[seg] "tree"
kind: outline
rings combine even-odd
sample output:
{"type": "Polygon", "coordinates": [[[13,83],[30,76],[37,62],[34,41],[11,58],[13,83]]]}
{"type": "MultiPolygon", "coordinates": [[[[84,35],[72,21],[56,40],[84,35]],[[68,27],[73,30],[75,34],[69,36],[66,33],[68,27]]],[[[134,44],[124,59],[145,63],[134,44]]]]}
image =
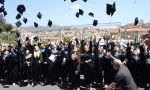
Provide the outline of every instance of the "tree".
{"type": "Polygon", "coordinates": [[[11,24],[5,23],[7,24],[2,24],[3,29],[7,30],[5,31],[8,32],[13,28],[11,24]]]}

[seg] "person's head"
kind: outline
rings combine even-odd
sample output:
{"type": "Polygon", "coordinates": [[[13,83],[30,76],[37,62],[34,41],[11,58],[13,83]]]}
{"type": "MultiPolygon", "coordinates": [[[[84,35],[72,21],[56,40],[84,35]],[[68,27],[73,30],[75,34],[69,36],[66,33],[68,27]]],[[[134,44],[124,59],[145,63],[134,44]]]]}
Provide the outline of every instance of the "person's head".
{"type": "Polygon", "coordinates": [[[86,45],[84,47],[85,52],[88,52],[89,51],[89,47],[90,46],[86,45]]]}
{"type": "Polygon", "coordinates": [[[9,51],[7,50],[5,51],[4,52],[4,56],[9,56],[9,51]]]}
{"type": "Polygon", "coordinates": [[[31,52],[27,49],[25,52],[26,55],[29,55],[30,53],[31,52]]]}
{"type": "Polygon", "coordinates": [[[102,52],[104,50],[103,46],[99,46],[98,49],[99,52],[102,52]]]}
{"type": "Polygon", "coordinates": [[[39,47],[37,45],[34,47],[34,51],[39,51],[39,47]]]}
{"type": "Polygon", "coordinates": [[[115,46],[114,50],[117,51],[119,51],[119,47],[117,46],[115,46]]]}
{"type": "Polygon", "coordinates": [[[42,47],[40,48],[45,48],[45,46],[42,42],[40,46],[42,47]]]}
{"type": "Polygon", "coordinates": [[[138,51],[137,50],[133,50],[133,55],[138,55],[138,51]]]}
{"type": "Polygon", "coordinates": [[[122,64],[122,62],[120,60],[116,59],[113,61],[113,67],[115,70],[119,70],[119,69],[122,64]]]}
{"type": "Polygon", "coordinates": [[[73,52],[77,52],[78,51],[78,47],[76,45],[75,47],[74,45],[73,52]]]}

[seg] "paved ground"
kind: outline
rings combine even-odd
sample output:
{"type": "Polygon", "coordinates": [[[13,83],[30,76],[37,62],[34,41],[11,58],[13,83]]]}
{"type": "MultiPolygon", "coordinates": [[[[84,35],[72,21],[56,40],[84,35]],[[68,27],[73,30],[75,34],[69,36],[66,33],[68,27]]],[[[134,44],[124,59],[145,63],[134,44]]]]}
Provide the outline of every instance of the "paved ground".
{"type": "MultiPolygon", "coordinates": [[[[25,86],[24,87],[20,87],[17,85],[14,86],[10,85],[4,86],[0,85],[0,90],[71,90],[73,89],[68,89],[64,86],[60,87],[62,86],[53,85],[49,85],[45,86],[38,85],[34,87],[30,86],[29,87],[25,86]]],[[[91,90],[103,90],[105,89],[98,88],[94,88],[91,90]]],[[[81,86],[81,90],[88,90],[86,89],[82,87],[81,86]]],[[[144,88],[138,88],[138,90],[144,90],[144,88]]],[[[147,90],[149,90],[148,88],[147,90]]]]}

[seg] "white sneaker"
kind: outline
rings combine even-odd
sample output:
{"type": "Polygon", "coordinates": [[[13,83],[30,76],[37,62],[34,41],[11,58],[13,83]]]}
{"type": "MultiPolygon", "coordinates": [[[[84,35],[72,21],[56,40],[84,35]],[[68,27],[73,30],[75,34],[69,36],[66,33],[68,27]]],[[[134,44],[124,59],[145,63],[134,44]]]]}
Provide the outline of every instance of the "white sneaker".
{"type": "Polygon", "coordinates": [[[89,90],[92,90],[92,87],[90,87],[89,90]]]}
{"type": "Polygon", "coordinates": [[[80,87],[79,87],[75,90],[80,90],[80,87]]]}
{"type": "Polygon", "coordinates": [[[29,87],[31,85],[29,84],[26,86],[29,87]]]}
{"type": "Polygon", "coordinates": [[[14,86],[17,84],[13,83],[13,87],[14,86]]]}

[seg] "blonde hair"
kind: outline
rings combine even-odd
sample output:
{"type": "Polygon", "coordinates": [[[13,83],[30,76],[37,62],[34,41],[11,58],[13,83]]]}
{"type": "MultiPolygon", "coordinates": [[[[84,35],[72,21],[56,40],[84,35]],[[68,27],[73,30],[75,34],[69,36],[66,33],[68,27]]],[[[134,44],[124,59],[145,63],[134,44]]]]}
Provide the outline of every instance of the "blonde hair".
{"type": "Polygon", "coordinates": [[[34,51],[34,55],[32,56],[36,57],[40,57],[40,52],[41,54],[39,47],[37,46],[35,46],[34,51]],[[35,51],[35,49],[36,49],[36,50],[35,51]]]}

